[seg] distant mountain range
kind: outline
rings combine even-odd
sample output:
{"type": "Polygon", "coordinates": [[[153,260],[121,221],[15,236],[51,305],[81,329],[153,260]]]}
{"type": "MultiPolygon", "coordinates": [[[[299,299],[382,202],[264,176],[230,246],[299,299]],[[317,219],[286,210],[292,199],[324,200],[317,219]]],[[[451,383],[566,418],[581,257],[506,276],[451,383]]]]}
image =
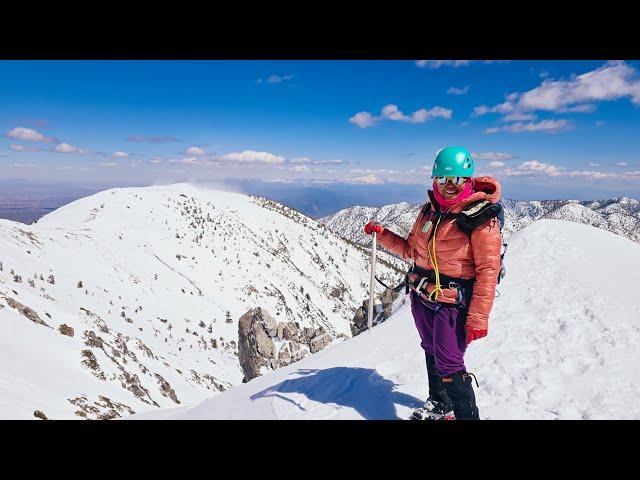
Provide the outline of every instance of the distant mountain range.
{"type": "MultiPolygon", "coordinates": [[[[505,238],[535,221],[544,218],[570,221],[593,226],[622,236],[636,242],[640,242],[640,201],[626,197],[619,197],[602,201],[557,200],[527,201],[502,200],[505,210],[505,221],[504,234],[505,238]]],[[[363,227],[369,220],[376,220],[399,235],[406,237],[423,204],[414,204],[403,202],[379,207],[370,207],[356,206],[344,209],[318,220],[335,233],[366,247],[370,242],[370,237],[363,232],[363,227]]]]}

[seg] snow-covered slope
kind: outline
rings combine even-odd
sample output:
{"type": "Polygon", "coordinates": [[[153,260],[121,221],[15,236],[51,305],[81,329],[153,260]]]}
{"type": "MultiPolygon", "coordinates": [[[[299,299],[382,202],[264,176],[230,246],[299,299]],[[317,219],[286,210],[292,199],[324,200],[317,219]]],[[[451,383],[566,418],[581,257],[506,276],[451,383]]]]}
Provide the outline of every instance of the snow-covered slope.
{"type": "MultiPolygon", "coordinates": [[[[512,236],[510,253],[506,260],[507,276],[501,285],[491,317],[488,337],[472,343],[466,355],[466,367],[477,375],[480,385],[476,393],[481,416],[486,419],[640,419],[640,297],[637,293],[640,264],[640,244],[596,228],[566,221],[539,220],[512,236]]],[[[199,404],[138,415],[133,418],[174,419],[389,419],[406,418],[411,410],[423,402],[427,394],[426,373],[423,355],[407,302],[388,320],[371,331],[328,348],[313,356],[237,387],[199,404]]]]}
{"type": "MultiPolygon", "coordinates": [[[[40,410],[50,418],[111,417],[187,402],[196,402],[241,382],[243,377],[237,357],[238,318],[250,308],[261,306],[279,321],[297,321],[301,327],[322,327],[334,337],[351,335],[350,320],[368,294],[370,252],[339,237],[314,220],[284,206],[265,199],[181,185],[107,190],[64,206],[29,226],[0,219],[0,418],[33,418],[34,410],[40,410]]],[[[377,266],[382,277],[393,283],[402,277],[391,265],[402,263],[388,256],[377,266]]]]}
{"type": "MultiPolygon", "coordinates": [[[[571,221],[594,226],[617,234],[640,243],[640,201],[624,197],[620,197],[604,201],[551,200],[541,201],[523,201],[503,200],[505,211],[505,219],[504,234],[506,238],[538,219],[547,218],[571,221]]],[[[404,202],[380,207],[370,207],[356,206],[341,210],[319,220],[335,233],[361,245],[368,245],[371,238],[363,233],[362,228],[369,220],[376,220],[386,227],[399,234],[406,237],[418,214],[422,204],[410,204],[404,202]]]]}

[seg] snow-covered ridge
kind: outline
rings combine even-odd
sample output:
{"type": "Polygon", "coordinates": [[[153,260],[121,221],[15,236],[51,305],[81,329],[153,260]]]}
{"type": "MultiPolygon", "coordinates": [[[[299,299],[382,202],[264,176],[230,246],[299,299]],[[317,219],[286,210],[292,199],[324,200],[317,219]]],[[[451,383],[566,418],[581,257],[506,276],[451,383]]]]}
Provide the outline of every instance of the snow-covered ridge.
{"type": "MultiPolygon", "coordinates": [[[[505,222],[504,233],[506,237],[541,218],[550,218],[575,222],[594,226],[628,238],[636,242],[640,242],[640,201],[624,197],[619,197],[604,201],[549,200],[543,201],[523,201],[503,200],[505,211],[505,222]]],[[[370,207],[356,206],[341,210],[331,215],[318,220],[332,231],[354,242],[367,246],[371,239],[361,229],[369,220],[376,220],[386,227],[399,234],[406,237],[423,204],[410,204],[404,202],[380,207],[370,207]]]]}
{"type": "MultiPolygon", "coordinates": [[[[111,189],[73,202],[43,217],[32,226],[0,219],[0,418],[33,418],[33,410],[40,410],[50,418],[108,418],[180,403],[200,401],[241,382],[242,375],[237,356],[238,318],[252,307],[262,307],[280,321],[298,322],[301,327],[322,327],[334,337],[351,335],[349,322],[367,294],[370,252],[341,238],[317,222],[289,208],[266,199],[178,184],[169,186],[111,189]]],[[[382,278],[397,283],[403,263],[387,255],[378,266],[382,278]]]]}
{"type": "MultiPolygon", "coordinates": [[[[489,323],[489,336],[470,344],[465,359],[467,369],[476,375],[480,384],[475,393],[482,419],[640,419],[640,409],[640,298],[637,294],[637,272],[640,267],[640,245],[606,231],[572,222],[543,219],[529,225],[510,237],[510,254],[505,259],[508,275],[500,285],[489,323]]],[[[310,357],[239,386],[198,404],[160,410],[133,417],[151,419],[404,419],[427,398],[427,385],[424,357],[407,302],[388,320],[372,330],[342,343],[333,345],[310,357]]]]}

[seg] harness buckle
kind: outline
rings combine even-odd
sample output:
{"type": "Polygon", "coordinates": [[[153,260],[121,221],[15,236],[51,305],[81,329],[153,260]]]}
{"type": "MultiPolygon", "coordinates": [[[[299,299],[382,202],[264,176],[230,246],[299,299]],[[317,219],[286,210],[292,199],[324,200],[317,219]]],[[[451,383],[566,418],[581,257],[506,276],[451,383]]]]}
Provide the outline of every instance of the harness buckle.
{"type": "Polygon", "coordinates": [[[419,293],[424,283],[428,281],[428,280],[426,276],[423,276],[420,281],[416,288],[416,289],[419,293]]]}

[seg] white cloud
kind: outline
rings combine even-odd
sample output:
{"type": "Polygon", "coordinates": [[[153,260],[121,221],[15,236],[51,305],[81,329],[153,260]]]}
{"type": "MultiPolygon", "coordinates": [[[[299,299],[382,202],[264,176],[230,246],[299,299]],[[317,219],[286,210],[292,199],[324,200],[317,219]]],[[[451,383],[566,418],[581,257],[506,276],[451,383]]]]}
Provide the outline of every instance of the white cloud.
{"type": "Polygon", "coordinates": [[[293,79],[294,75],[289,75],[279,76],[281,75],[272,74],[267,78],[267,82],[270,83],[280,83],[293,79]]]}
{"type": "Polygon", "coordinates": [[[257,83],[261,84],[265,82],[271,84],[277,84],[285,82],[290,80],[294,78],[294,75],[283,75],[271,74],[273,75],[269,75],[266,79],[258,78],[257,83]]]}
{"type": "Polygon", "coordinates": [[[117,151],[113,153],[113,156],[117,158],[126,158],[130,155],[128,153],[121,151],[117,151]]]}
{"type": "Polygon", "coordinates": [[[149,161],[149,163],[154,164],[159,164],[164,162],[165,160],[164,158],[160,157],[152,157],[149,161]]]}
{"type": "Polygon", "coordinates": [[[372,126],[378,122],[385,119],[393,121],[400,121],[414,124],[423,123],[433,118],[441,118],[450,119],[452,115],[452,110],[437,106],[428,109],[422,108],[413,112],[411,115],[407,115],[400,111],[397,105],[393,104],[388,104],[382,108],[379,116],[377,118],[368,112],[360,112],[349,119],[349,122],[356,124],[361,128],[366,128],[372,126]]]}
{"type": "Polygon", "coordinates": [[[447,94],[460,95],[464,95],[468,93],[470,86],[468,85],[462,88],[451,87],[447,90],[447,94]]]}
{"type": "Polygon", "coordinates": [[[410,123],[423,123],[430,118],[441,117],[441,118],[450,119],[452,111],[451,110],[436,106],[428,110],[423,108],[414,112],[409,116],[406,115],[398,109],[397,105],[393,104],[387,104],[381,111],[381,118],[385,118],[390,120],[407,122],[410,123]]]}
{"type": "Polygon", "coordinates": [[[618,162],[617,161],[616,166],[620,166],[624,167],[628,166],[628,163],[626,162],[618,162]]]}
{"type": "Polygon", "coordinates": [[[384,169],[362,169],[358,168],[356,169],[350,169],[348,173],[360,175],[365,174],[372,174],[376,175],[383,174],[396,174],[400,172],[398,170],[384,169]]]}
{"type": "Polygon", "coordinates": [[[238,163],[253,163],[276,164],[281,164],[285,161],[284,157],[278,156],[268,152],[262,152],[247,150],[248,151],[230,153],[222,156],[220,160],[238,163]]]}
{"type": "Polygon", "coordinates": [[[481,116],[491,112],[492,110],[491,108],[486,105],[482,105],[474,107],[473,111],[471,115],[472,117],[481,116]]]}
{"type": "Polygon", "coordinates": [[[119,165],[118,163],[114,162],[107,162],[105,163],[100,163],[99,166],[102,167],[109,168],[118,167],[119,165]]]}
{"type": "Polygon", "coordinates": [[[418,168],[412,168],[406,171],[405,172],[406,175],[423,175],[427,173],[429,173],[430,174],[433,168],[433,165],[429,164],[430,165],[424,165],[418,168]]]}
{"type": "Polygon", "coordinates": [[[200,163],[197,158],[193,157],[187,157],[185,158],[169,160],[169,163],[177,164],[190,165],[195,165],[200,163]]]}
{"type": "Polygon", "coordinates": [[[17,140],[28,141],[40,142],[57,143],[57,139],[51,137],[47,137],[35,130],[30,128],[21,127],[17,127],[6,133],[6,137],[17,139],[17,140]]]}
{"type": "Polygon", "coordinates": [[[443,66],[459,67],[463,66],[467,66],[471,63],[469,60],[418,60],[415,62],[418,67],[422,68],[437,69],[443,66]]]}
{"type": "Polygon", "coordinates": [[[54,151],[58,153],[81,154],[85,154],[90,152],[88,150],[79,148],[71,145],[67,143],[61,143],[54,148],[54,151]]]}
{"type": "Polygon", "coordinates": [[[571,177],[581,177],[595,180],[607,178],[613,178],[620,177],[620,175],[612,173],[601,172],[597,171],[573,171],[568,175],[571,177]]]}
{"type": "Polygon", "coordinates": [[[40,133],[32,129],[28,128],[20,127],[16,127],[7,133],[7,137],[13,138],[25,141],[44,141],[45,137],[40,133]]]}
{"type": "Polygon", "coordinates": [[[570,113],[574,112],[581,113],[590,113],[596,110],[596,104],[583,104],[567,107],[561,107],[553,111],[560,113],[570,113]]]}
{"type": "Polygon", "coordinates": [[[340,165],[344,163],[343,160],[337,159],[333,159],[335,160],[325,160],[313,161],[313,164],[320,165],[340,165]]]}
{"type": "Polygon", "coordinates": [[[297,165],[289,169],[292,171],[302,173],[306,173],[310,172],[310,168],[306,165],[297,165]]]}
{"type": "Polygon", "coordinates": [[[10,147],[9,148],[15,151],[26,152],[36,152],[41,151],[41,149],[37,147],[20,145],[18,144],[12,144],[8,146],[10,147]]]}
{"type": "Polygon", "coordinates": [[[34,168],[37,166],[33,164],[27,164],[15,163],[14,162],[13,167],[20,168],[34,168]]]}
{"type": "Polygon", "coordinates": [[[541,162],[534,160],[532,161],[523,162],[518,168],[519,170],[528,171],[536,171],[545,173],[554,176],[559,175],[561,170],[563,170],[563,167],[558,167],[554,165],[541,162]]]}
{"type": "Polygon", "coordinates": [[[559,167],[555,165],[537,161],[537,160],[523,162],[517,167],[517,171],[521,172],[526,175],[526,174],[535,173],[545,174],[551,176],[557,176],[562,174],[564,167],[559,167]]]}
{"type": "Polygon", "coordinates": [[[588,165],[590,167],[595,167],[600,166],[600,164],[595,162],[589,162],[588,165]]]}
{"type": "Polygon", "coordinates": [[[349,122],[355,124],[361,128],[365,128],[373,126],[378,120],[369,112],[364,111],[356,114],[349,119],[349,122]]]}
{"type": "Polygon", "coordinates": [[[206,154],[206,152],[202,148],[195,146],[193,146],[186,149],[185,152],[188,155],[192,155],[201,156],[206,154]]]}
{"type": "Polygon", "coordinates": [[[498,161],[491,161],[488,165],[489,168],[500,168],[505,166],[506,165],[504,162],[498,161]]]}
{"type": "Polygon", "coordinates": [[[341,165],[345,162],[339,159],[325,160],[314,160],[308,157],[300,157],[289,160],[288,163],[293,164],[303,164],[324,165],[341,165]]]}
{"type": "Polygon", "coordinates": [[[536,123],[532,122],[527,123],[519,122],[499,127],[491,127],[486,129],[484,133],[491,134],[502,131],[511,133],[534,132],[540,132],[552,134],[572,129],[573,125],[565,119],[558,120],[544,120],[536,123]]]}
{"type": "Polygon", "coordinates": [[[640,77],[635,69],[623,61],[610,61],[598,68],[580,75],[574,75],[568,80],[556,80],[546,79],[537,87],[523,93],[513,93],[507,96],[506,101],[493,107],[482,105],[474,108],[473,115],[477,116],[489,113],[498,113],[509,116],[530,114],[536,111],[546,111],[558,113],[573,112],[587,113],[595,111],[595,102],[612,101],[627,97],[635,105],[640,105],[640,77]]]}
{"type": "Polygon", "coordinates": [[[380,116],[382,118],[386,118],[391,120],[402,121],[407,121],[412,117],[408,117],[398,109],[397,105],[393,104],[388,104],[382,108],[380,116]]]}
{"type": "Polygon", "coordinates": [[[537,117],[537,115],[532,113],[515,112],[508,114],[504,115],[501,120],[505,122],[518,121],[526,121],[535,120],[537,117]]]}
{"type": "Polygon", "coordinates": [[[350,183],[367,184],[383,184],[384,182],[385,181],[376,176],[371,174],[372,175],[368,175],[360,177],[352,178],[348,180],[350,183]]]}
{"type": "Polygon", "coordinates": [[[523,162],[515,168],[506,168],[500,173],[510,176],[549,176],[556,177],[566,173],[566,168],[547,163],[537,161],[537,160],[523,162]]]}
{"type": "Polygon", "coordinates": [[[472,158],[476,160],[501,161],[508,161],[517,158],[514,154],[506,152],[472,152],[472,158]]]}

